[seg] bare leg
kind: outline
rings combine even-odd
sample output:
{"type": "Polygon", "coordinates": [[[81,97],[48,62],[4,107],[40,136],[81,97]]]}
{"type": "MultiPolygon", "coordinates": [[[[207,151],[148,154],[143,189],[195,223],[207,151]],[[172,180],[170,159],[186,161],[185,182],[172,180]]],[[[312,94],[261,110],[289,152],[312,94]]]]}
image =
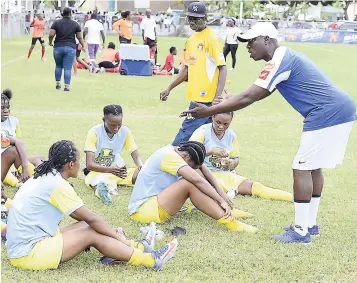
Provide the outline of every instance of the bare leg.
{"type": "Polygon", "coordinates": [[[88,224],[84,221],[81,221],[71,224],[61,227],[60,226],[60,230],[62,234],[71,230],[77,229],[79,228],[88,227],[88,224]]]}
{"type": "Polygon", "coordinates": [[[45,159],[46,158],[40,155],[35,155],[37,156],[30,156],[28,157],[28,161],[36,167],[42,163],[45,159]]]}
{"type": "Polygon", "coordinates": [[[76,56],[73,62],[73,70],[74,76],[77,76],[78,72],[77,63],[77,58],[76,56]]]}
{"type": "Polygon", "coordinates": [[[79,56],[77,59],[77,62],[85,66],[86,69],[89,69],[89,62],[87,62],[81,58],[79,56]]]}
{"type": "Polygon", "coordinates": [[[92,229],[88,226],[89,227],[84,227],[70,230],[63,233],[63,250],[62,255],[61,262],[65,262],[71,259],[89,247],[92,246],[105,256],[113,258],[119,260],[128,262],[130,259],[134,251],[134,249],[115,239],[98,233],[92,229]]]}
{"type": "Polygon", "coordinates": [[[252,190],[253,182],[250,180],[246,180],[244,181],[239,185],[238,189],[238,193],[241,195],[252,195],[252,190]]]}
{"type": "Polygon", "coordinates": [[[21,164],[21,163],[16,147],[11,147],[7,149],[1,154],[1,181],[3,181],[9,171],[10,167],[14,164],[17,169],[21,164]]]}
{"type": "Polygon", "coordinates": [[[217,220],[222,218],[224,214],[224,210],[212,199],[200,191],[199,189],[189,182],[183,179],[175,182],[162,191],[158,196],[158,201],[161,207],[167,211],[171,215],[175,215],[180,209],[189,197],[193,205],[208,216],[217,220]]]}
{"type": "Polygon", "coordinates": [[[324,178],[323,174],[322,169],[316,169],[318,170],[314,170],[311,172],[313,185],[313,190],[312,195],[317,195],[321,196],[321,195],[323,188],[324,182],[324,178]]]}
{"type": "Polygon", "coordinates": [[[313,190],[313,188],[312,171],[297,170],[295,169],[293,170],[294,182],[294,200],[305,201],[310,201],[313,190]]]}

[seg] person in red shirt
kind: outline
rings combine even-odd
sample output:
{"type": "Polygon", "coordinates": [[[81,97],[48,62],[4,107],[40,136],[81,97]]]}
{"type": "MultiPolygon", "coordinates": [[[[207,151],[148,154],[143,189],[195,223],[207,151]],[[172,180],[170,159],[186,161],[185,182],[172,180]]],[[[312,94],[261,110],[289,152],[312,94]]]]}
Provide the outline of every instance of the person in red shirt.
{"type": "Polygon", "coordinates": [[[32,41],[31,46],[28,52],[28,56],[27,59],[29,59],[34,48],[37,40],[39,41],[42,46],[42,53],[41,60],[45,60],[45,56],[44,58],[45,52],[45,42],[43,38],[44,34],[45,25],[46,21],[44,19],[42,14],[41,13],[37,15],[37,18],[34,18],[34,19],[30,25],[30,27],[33,27],[32,36],[32,41]]]}
{"type": "Polygon", "coordinates": [[[164,70],[168,72],[169,73],[177,74],[179,73],[179,69],[174,66],[174,60],[175,62],[174,55],[175,57],[177,55],[177,51],[176,47],[171,47],[169,51],[170,52],[167,56],[165,62],[165,64],[161,67],[160,72],[164,70]]]}

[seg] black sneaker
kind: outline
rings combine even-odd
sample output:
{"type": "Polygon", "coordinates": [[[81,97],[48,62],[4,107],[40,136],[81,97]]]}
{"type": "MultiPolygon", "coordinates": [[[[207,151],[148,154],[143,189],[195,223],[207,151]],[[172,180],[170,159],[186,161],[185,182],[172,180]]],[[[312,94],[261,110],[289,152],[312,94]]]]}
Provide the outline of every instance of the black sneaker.
{"type": "Polygon", "coordinates": [[[68,88],[64,88],[64,91],[70,91],[70,89],[68,88]]]}
{"type": "Polygon", "coordinates": [[[61,85],[56,85],[56,90],[60,90],[61,89],[61,85]]]}

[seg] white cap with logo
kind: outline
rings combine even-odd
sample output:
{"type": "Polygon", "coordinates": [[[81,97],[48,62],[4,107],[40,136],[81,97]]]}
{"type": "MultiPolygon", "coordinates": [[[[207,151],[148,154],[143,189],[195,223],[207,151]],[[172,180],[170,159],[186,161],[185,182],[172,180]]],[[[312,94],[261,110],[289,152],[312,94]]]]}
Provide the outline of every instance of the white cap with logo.
{"type": "Polygon", "coordinates": [[[268,22],[258,22],[250,29],[245,33],[238,36],[238,40],[242,42],[246,42],[251,39],[261,36],[267,36],[273,39],[278,39],[278,31],[272,23],[268,22]]]}

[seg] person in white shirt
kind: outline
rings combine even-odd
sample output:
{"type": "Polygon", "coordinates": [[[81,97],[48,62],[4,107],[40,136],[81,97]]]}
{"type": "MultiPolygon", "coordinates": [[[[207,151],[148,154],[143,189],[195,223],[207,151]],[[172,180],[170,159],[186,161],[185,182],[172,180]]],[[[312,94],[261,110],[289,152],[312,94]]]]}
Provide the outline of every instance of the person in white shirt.
{"type": "Polygon", "coordinates": [[[84,28],[83,38],[86,39],[87,34],[89,36],[88,37],[86,41],[87,42],[88,50],[88,54],[91,61],[94,66],[97,52],[99,48],[100,42],[100,36],[102,39],[102,43],[104,47],[105,41],[105,36],[104,31],[103,24],[98,21],[97,19],[97,15],[92,13],[91,18],[91,19],[86,22],[84,28]]]}
{"type": "MultiPolygon", "coordinates": [[[[155,43],[157,42],[156,35],[157,37],[156,28],[156,22],[154,18],[152,17],[151,16],[151,10],[147,9],[149,10],[146,10],[146,18],[144,18],[141,25],[142,31],[142,35],[145,46],[146,45],[150,46],[152,44],[150,43],[155,43]]],[[[155,65],[157,61],[157,51],[156,49],[155,58],[155,65]]]]}
{"type": "Polygon", "coordinates": [[[238,47],[238,40],[237,38],[241,31],[235,24],[235,20],[232,18],[230,18],[227,23],[227,27],[225,44],[223,52],[225,60],[228,54],[231,53],[232,59],[232,68],[229,70],[234,70],[236,63],[236,54],[238,47]]]}

